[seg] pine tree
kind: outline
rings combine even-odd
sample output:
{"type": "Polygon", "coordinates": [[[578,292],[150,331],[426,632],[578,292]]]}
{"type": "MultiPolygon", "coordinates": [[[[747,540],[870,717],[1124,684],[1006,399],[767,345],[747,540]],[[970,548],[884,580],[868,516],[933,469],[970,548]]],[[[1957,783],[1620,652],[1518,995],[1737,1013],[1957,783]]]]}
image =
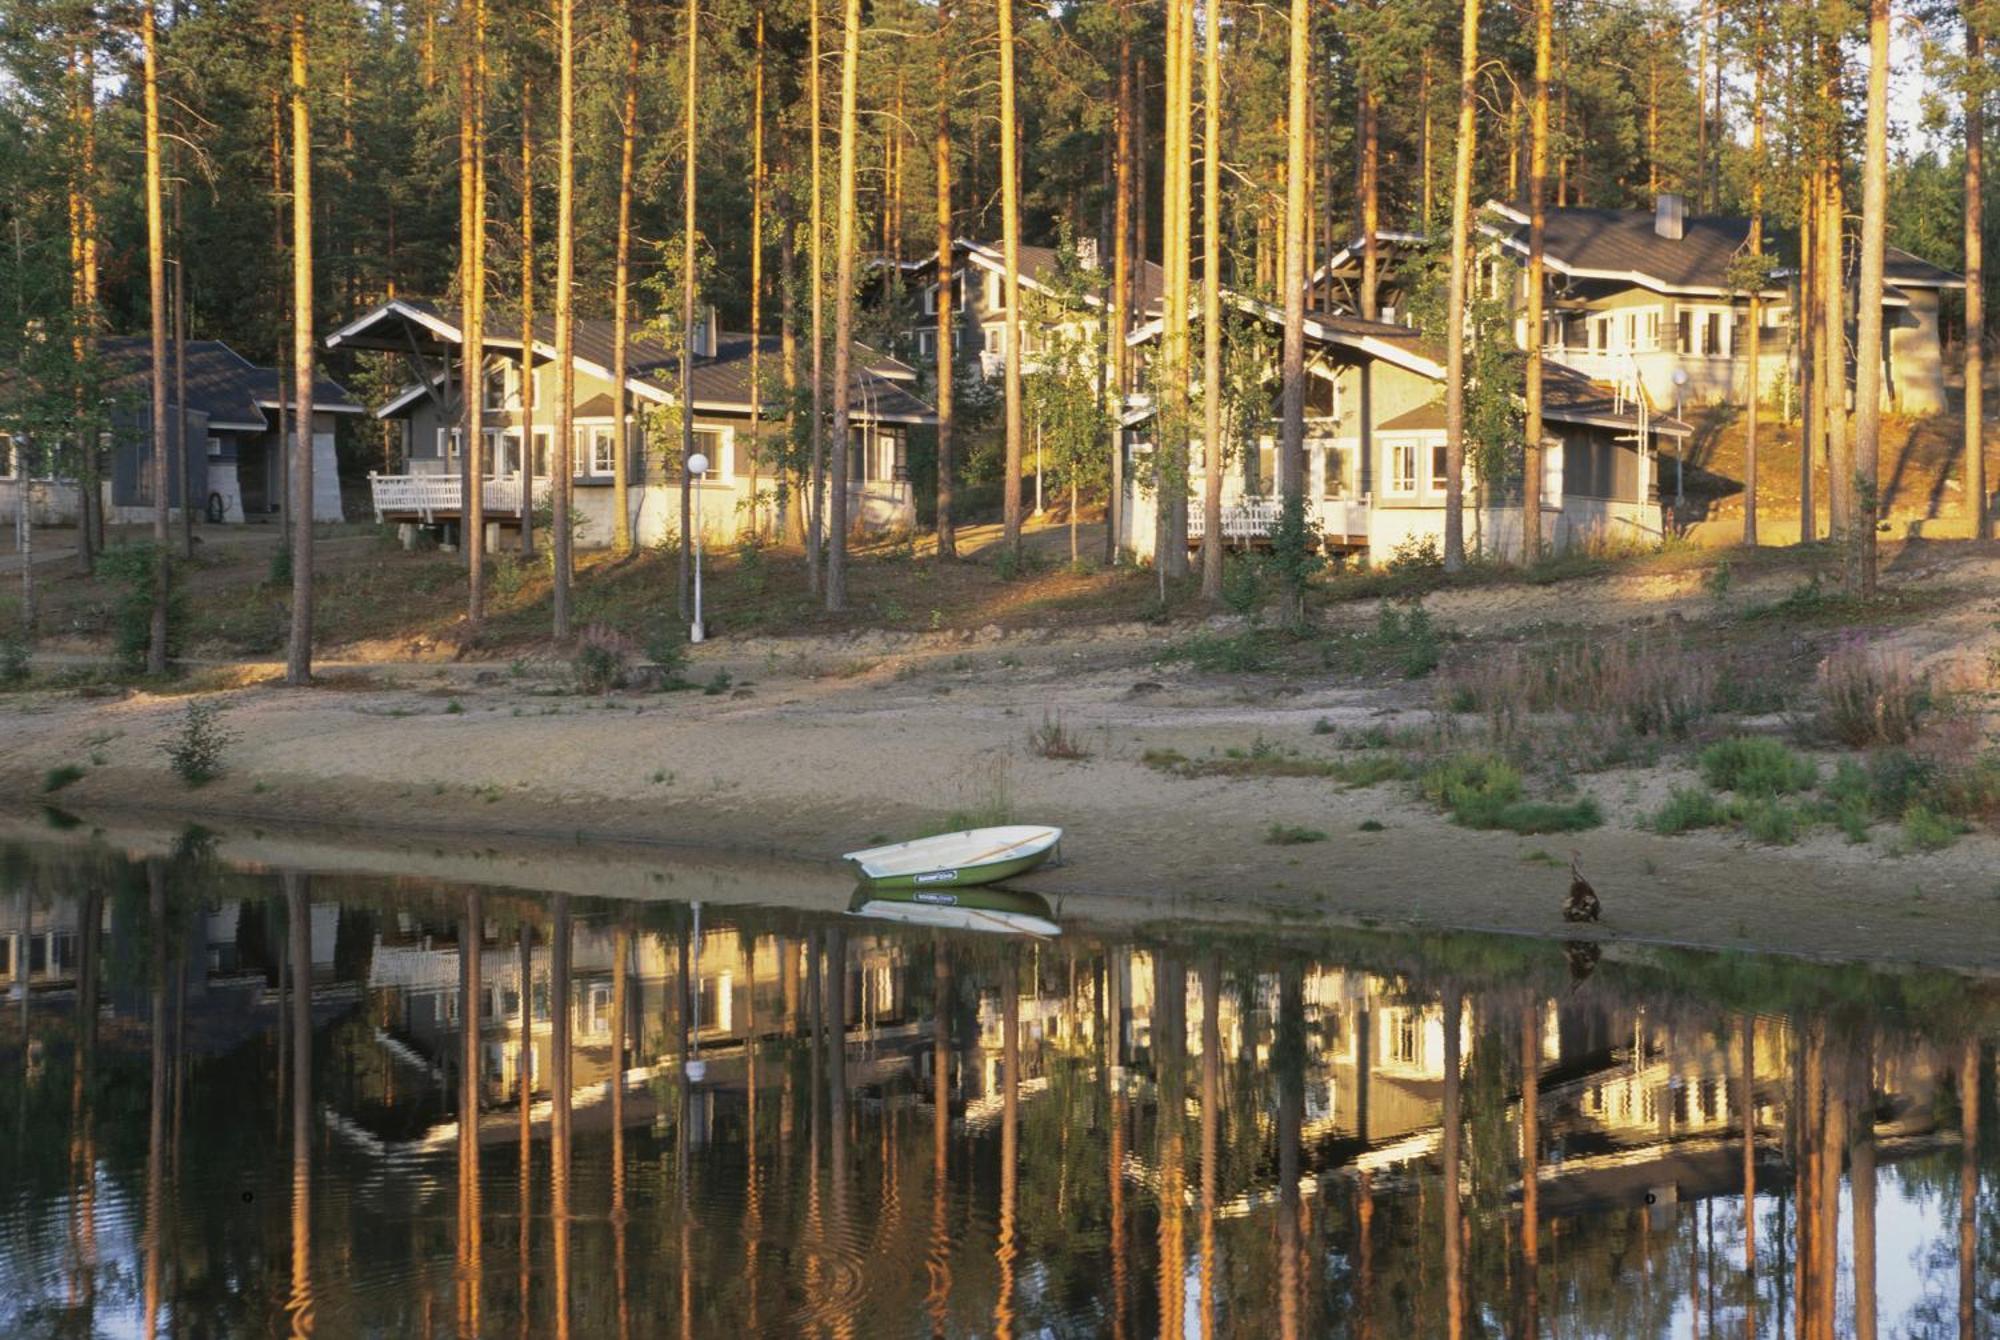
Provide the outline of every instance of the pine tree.
{"type": "MultiPolygon", "coordinates": [[[[461,327],[463,332],[461,382],[463,421],[463,544],[468,577],[467,636],[476,640],[483,624],[485,534],[484,479],[486,471],[484,413],[485,337],[482,302],[485,287],[484,134],[485,28],[484,0],[470,0],[469,8],[462,2],[459,15],[467,30],[461,34],[460,75],[461,327]]],[[[301,399],[302,419],[308,403],[301,399]]]]}
{"type": "MultiPolygon", "coordinates": [[[[1222,342],[1220,285],[1222,250],[1220,231],[1220,125],[1219,4],[1211,0],[1205,16],[1203,175],[1204,268],[1202,282],[1204,351],[1203,434],[1204,480],[1202,562],[1202,593],[1205,600],[1220,601],[1223,589],[1222,515],[1223,462],[1222,413],[1222,342]]],[[[1292,302],[1287,295],[1287,337],[1291,332],[1292,302]]],[[[1299,4],[1294,2],[1294,25],[1301,23],[1299,4]]],[[[1300,174],[1303,163],[1294,161],[1290,170],[1300,174]]],[[[1296,194],[1303,209],[1303,179],[1296,194]]],[[[1294,73],[1295,86],[1302,78],[1302,71],[1294,73]]],[[[1288,189],[1288,210],[1294,193],[1288,189]]],[[[1301,300],[1300,319],[1302,332],[1303,309],[1301,300]]]]}
{"type": "Polygon", "coordinates": [[[534,447],[536,402],[534,368],[534,287],[535,283],[534,198],[533,76],[523,75],[520,99],[521,171],[520,369],[522,429],[521,434],[521,547],[524,558],[535,554],[534,525],[536,463],[534,447]]]}
{"type": "Polygon", "coordinates": [[[679,399],[681,449],[679,502],[681,540],[678,565],[679,612],[683,621],[692,617],[692,554],[695,541],[692,522],[692,489],[696,486],[688,466],[694,454],[694,422],[692,370],[697,286],[697,250],[696,217],[697,204],[698,50],[699,15],[698,0],[687,0],[685,9],[684,160],[681,278],[681,337],[679,399]]]}
{"type": "Polygon", "coordinates": [[[1528,178],[1530,227],[1525,320],[1527,342],[1524,383],[1526,405],[1522,494],[1523,562],[1534,563],[1542,550],[1543,381],[1546,197],[1554,0],[1535,0],[1535,47],[1528,178]]]}
{"type": "Polygon", "coordinates": [[[1459,107],[1455,157],[1447,321],[1446,422],[1446,486],[1444,532],[1444,563],[1447,571],[1458,571],[1466,565],[1464,519],[1466,306],[1468,302],[1469,234],[1471,222],[1471,187],[1476,139],[1475,119],[1480,0],[1463,0],[1459,107]]]}
{"type": "Polygon", "coordinates": [[[311,681],[313,609],[314,499],[313,417],[316,345],[314,335],[312,150],[307,57],[307,20],[305,0],[293,0],[290,47],[293,183],[293,289],[295,404],[295,446],[288,509],[297,513],[292,534],[292,604],[286,683],[299,687],[311,681]]]}
{"type": "Polygon", "coordinates": [[[1883,382],[1883,314],[1887,197],[1887,121],[1890,0],[1868,0],[1869,59],[1866,100],[1858,306],[1854,494],[1854,585],[1865,598],[1874,596],[1877,576],[1878,473],[1883,382]]]}
{"type": "Polygon", "coordinates": [[[937,482],[936,525],[938,557],[950,560],[957,557],[956,535],[953,512],[954,460],[954,358],[952,161],[951,156],[951,110],[955,94],[955,70],[951,42],[951,12],[949,0],[939,0],[937,7],[938,82],[936,127],[934,144],[936,203],[936,339],[937,482]]]}
{"type": "Polygon", "coordinates": [[[147,667],[150,674],[161,677],[167,671],[170,582],[169,529],[169,448],[167,380],[167,314],[161,141],[158,78],[158,32],[154,0],[142,0],[141,13],[144,131],[144,205],[146,218],[150,323],[151,327],[150,384],[151,485],[153,496],[153,599],[147,667]]]}
{"type": "Polygon", "coordinates": [[[1009,551],[1018,557],[1021,544],[1022,514],[1021,481],[1023,434],[1022,417],[1020,287],[1020,166],[1016,102],[1017,96],[1013,0],[997,0],[999,30],[1000,162],[1003,237],[1004,357],[1003,381],[1005,448],[1003,488],[1003,539],[1009,551]]]}
{"type": "Polygon", "coordinates": [[[1309,96],[1310,26],[1309,0],[1291,0],[1283,292],[1284,324],[1281,376],[1281,424],[1279,469],[1284,517],[1275,547],[1293,552],[1281,553],[1286,585],[1284,596],[1286,622],[1293,627],[1303,626],[1304,618],[1305,475],[1304,428],[1305,389],[1304,311],[1306,284],[1307,101],[1309,96]]]}
{"type": "Polygon", "coordinates": [[[626,16],[625,66],[619,128],[620,148],[614,271],[612,389],[614,452],[613,510],[614,549],[621,555],[630,555],[634,545],[629,489],[631,472],[628,420],[629,395],[626,386],[631,302],[629,292],[635,145],[637,129],[640,56],[641,48],[637,10],[628,5],[626,16]]]}
{"type": "Polygon", "coordinates": [[[1981,0],[1961,0],[1961,16],[1965,31],[1967,73],[1963,99],[1964,172],[1963,235],[1965,285],[1964,352],[1964,416],[1965,490],[1974,539],[1985,539],[1990,535],[1983,416],[1984,343],[1985,337],[1983,238],[1983,166],[1984,106],[1988,95],[1990,74],[1984,47],[1987,17],[1981,0]]]}
{"type": "Polygon", "coordinates": [[[848,513],[847,465],[851,432],[850,415],[856,221],[857,102],[861,0],[846,0],[843,36],[840,115],[835,296],[835,338],[833,368],[833,417],[829,471],[830,512],[825,596],[827,609],[835,613],[845,608],[848,513]]]}
{"type": "Polygon", "coordinates": [[[572,535],[570,521],[574,392],[574,237],[575,231],[574,0],[556,0],[558,53],[559,57],[556,280],[554,300],[555,352],[558,370],[552,493],[552,617],[554,638],[565,642],[571,634],[572,535]]]}

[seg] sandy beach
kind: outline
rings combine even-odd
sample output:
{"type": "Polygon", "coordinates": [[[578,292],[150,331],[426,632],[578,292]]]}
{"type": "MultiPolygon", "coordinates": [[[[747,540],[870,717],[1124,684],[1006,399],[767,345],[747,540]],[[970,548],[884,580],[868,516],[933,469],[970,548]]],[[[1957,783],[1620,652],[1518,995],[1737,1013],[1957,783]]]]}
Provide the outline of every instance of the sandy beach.
{"type": "MultiPolygon", "coordinates": [[[[0,751],[0,787],[26,815],[44,801],[96,822],[166,826],[193,819],[236,836],[281,834],[328,849],[450,852],[434,873],[477,876],[535,854],[517,881],[552,888],[552,873],[617,848],[620,890],[673,897],[676,862],[750,861],[731,877],[739,896],[838,901],[841,850],[940,829],[953,814],[1062,823],[1067,863],[1028,882],[1076,907],[1114,899],[1121,917],[1428,925],[1558,935],[1572,847],[1605,901],[1603,937],[1973,968],[2000,968],[2000,840],[1975,831],[1941,852],[1894,854],[1888,840],[1857,846],[1822,828],[1783,848],[1715,830],[1664,838],[1638,827],[1687,770],[1685,762],[1602,769],[1573,779],[1603,809],[1605,824],[1586,833],[1531,836],[1460,829],[1398,781],[1356,788],[1323,776],[1179,776],[1145,762],[1168,750],[1193,760],[1274,750],[1303,759],[1336,756],[1342,736],[1372,726],[1438,731],[1441,715],[1430,691],[1398,682],[1359,685],[1308,674],[1214,676],[1161,656],[1176,633],[1137,623],[1089,628],[722,641],[700,648],[689,677],[719,692],[576,694],[558,662],[323,664],[324,687],[293,691],[271,683],[269,666],[204,672],[228,705],[226,775],[197,790],[175,781],[160,747],[180,725],[185,696],[36,690],[10,697],[0,751]],[[1044,758],[1030,734],[1057,721],[1083,758],[1044,758]],[[54,795],[40,795],[47,770],[69,763],[85,775],[54,795]],[[1273,823],[1325,833],[1306,846],[1267,841],[1273,823]]],[[[1699,616],[1714,604],[1693,576],[1642,576],[1577,586],[1446,595],[1429,603],[1439,623],[1470,637],[1539,619],[1653,621],[1699,616]]],[[[1994,627],[1990,596],[1898,634],[1926,665],[1983,656],[1994,627]]],[[[1989,559],[1951,570],[1953,582],[1990,581],[1989,559]]],[[[1905,564],[1891,581],[1933,582],[1936,571],[1905,564]]],[[[1732,599],[1769,598],[1750,581],[1732,599]]]]}

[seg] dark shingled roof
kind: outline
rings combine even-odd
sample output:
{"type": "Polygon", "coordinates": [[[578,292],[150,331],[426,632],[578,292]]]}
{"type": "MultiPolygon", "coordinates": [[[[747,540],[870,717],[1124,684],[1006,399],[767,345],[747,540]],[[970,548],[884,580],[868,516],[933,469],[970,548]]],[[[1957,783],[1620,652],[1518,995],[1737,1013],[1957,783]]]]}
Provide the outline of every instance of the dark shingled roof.
{"type": "MultiPolygon", "coordinates": [[[[855,407],[862,414],[875,417],[931,419],[936,411],[899,383],[915,379],[915,369],[856,342],[856,364],[850,380],[855,407]]],[[[696,409],[748,412],[753,400],[750,373],[751,337],[747,334],[720,333],[715,356],[694,359],[690,372],[696,409]]],[[[679,396],[679,354],[664,343],[637,330],[629,333],[627,357],[627,378],[666,396],[679,396]]],[[[610,319],[580,318],[574,322],[574,351],[577,358],[608,370],[613,364],[614,324],[610,319]]],[[[494,308],[485,322],[487,346],[518,350],[520,342],[519,315],[494,308]]],[[[459,316],[429,302],[404,298],[396,301],[456,329],[459,316]]],[[[767,334],[760,342],[766,371],[777,368],[783,350],[779,337],[767,334]]],[[[534,331],[536,343],[553,347],[555,338],[553,319],[537,317],[534,331]]],[[[777,414],[782,407],[767,399],[766,415],[777,414]]]]}
{"type": "MultiPolygon", "coordinates": [[[[188,408],[206,414],[211,424],[268,427],[272,421],[260,405],[277,403],[280,376],[275,369],[252,364],[224,342],[216,340],[188,340],[184,348],[188,408]]],[[[150,338],[117,336],[99,340],[100,355],[111,372],[113,393],[144,400],[150,393],[151,365],[150,338]]],[[[338,382],[323,378],[315,380],[315,407],[325,410],[360,412],[363,408],[338,382]]],[[[173,394],[171,346],[168,371],[170,401],[173,394]]],[[[291,385],[288,377],[285,389],[290,400],[291,385]]]]}
{"type": "MultiPolygon", "coordinates": [[[[1748,253],[1750,219],[1742,216],[1687,216],[1680,240],[1659,236],[1654,210],[1557,208],[1546,210],[1546,248],[1550,261],[1573,270],[1640,275],[1667,289],[1728,289],[1730,265],[1737,255],[1748,253]]],[[[1963,277],[1891,245],[1885,252],[1885,279],[1888,283],[1921,287],[1956,286],[1963,277]]],[[[1529,225],[1489,209],[1481,220],[1525,254],[1529,225]]],[[[1767,229],[1764,248],[1784,266],[1794,263],[1797,237],[1789,230],[1767,229]]],[[[1857,264],[1853,247],[1849,248],[1848,266],[1857,264]]]]}
{"type": "MultiPolygon", "coordinates": [[[[1025,279],[1044,284],[1052,282],[1057,266],[1058,248],[1024,243],[1019,247],[1021,276],[1025,279]]],[[[1158,306],[1164,295],[1165,270],[1156,262],[1146,261],[1140,266],[1138,303],[1140,313],[1149,312],[1158,306]]],[[[1003,253],[1001,242],[973,242],[961,238],[955,248],[961,253],[976,250],[987,260],[997,262],[1003,253]]],[[[909,272],[913,275],[927,275],[935,270],[935,255],[928,260],[914,264],[909,272]]],[[[1108,284],[1111,257],[1102,257],[1101,270],[1108,284]]]]}

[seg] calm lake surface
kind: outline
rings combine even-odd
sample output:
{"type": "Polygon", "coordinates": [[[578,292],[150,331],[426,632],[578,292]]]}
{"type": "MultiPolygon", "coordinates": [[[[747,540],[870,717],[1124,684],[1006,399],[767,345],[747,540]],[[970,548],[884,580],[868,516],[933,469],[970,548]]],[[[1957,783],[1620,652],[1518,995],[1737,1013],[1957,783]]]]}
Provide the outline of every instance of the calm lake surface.
{"type": "Polygon", "coordinates": [[[195,833],[172,858],[133,861],[102,847],[0,848],[0,1335],[960,1336],[1991,1336],[2000,1333],[2000,1142],[1992,1131],[2000,982],[1682,952],[1280,924],[1258,931],[1105,929],[1073,898],[1048,939],[903,924],[823,909],[604,900],[493,887],[224,868],[195,833]]]}

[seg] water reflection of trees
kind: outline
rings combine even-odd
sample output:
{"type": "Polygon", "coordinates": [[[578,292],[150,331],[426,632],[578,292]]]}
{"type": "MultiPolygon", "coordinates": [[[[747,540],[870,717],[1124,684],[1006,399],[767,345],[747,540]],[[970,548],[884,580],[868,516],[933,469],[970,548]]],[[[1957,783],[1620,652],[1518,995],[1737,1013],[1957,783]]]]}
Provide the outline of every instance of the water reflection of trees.
{"type": "Polygon", "coordinates": [[[0,1255],[65,1264],[0,1307],[0,1327],[85,1329],[106,1305],[174,1329],[584,1334],[865,1333],[870,1318],[903,1317],[934,1333],[1070,1331],[1397,1335],[1576,1334],[1868,1335],[1871,1262],[1894,1274],[1906,1246],[1869,1248],[1878,1198],[1929,1205],[1941,1230],[1922,1245],[1926,1293],[1895,1325],[1968,1336],[1984,1301],[1959,1289],[1996,1276],[1994,1142],[1977,1140],[1995,1016],[1990,995],[1877,974],[1681,955],[1610,956],[1575,990],[1560,949],[1432,937],[1344,935],[1318,943],[1070,937],[1041,946],[736,909],[605,905],[579,899],[212,879],[173,862],[37,874],[33,907],[0,930],[47,937],[40,976],[0,1020],[0,1093],[20,1135],[9,1169],[42,1213],[0,1255]]]}

